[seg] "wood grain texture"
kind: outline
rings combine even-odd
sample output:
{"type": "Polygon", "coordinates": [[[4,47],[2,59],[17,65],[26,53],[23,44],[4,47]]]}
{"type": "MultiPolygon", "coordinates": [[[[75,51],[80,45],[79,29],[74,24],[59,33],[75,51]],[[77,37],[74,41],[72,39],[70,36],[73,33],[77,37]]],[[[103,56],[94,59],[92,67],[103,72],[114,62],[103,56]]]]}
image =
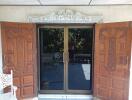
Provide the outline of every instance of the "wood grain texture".
{"type": "Polygon", "coordinates": [[[97,24],[95,30],[95,47],[94,66],[94,95],[102,100],[128,100],[129,82],[130,61],[130,59],[131,51],[130,53],[131,47],[131,34],[130,29],[129,22],[123,22],[121,23],[111,23],[101,24],[97,24]]]}
{"type": "Polygon", "coordinates": [[[5,22],[1,24],[2,28],[2,41],[3,55],[4,57],[3,62],[4,66],[3,68],[5,73],[7,73],[11,70],[9,69],[13,69],[14,75],[14,83],[18,88],[17,92],[17,96],[20,100],[20,98],[30,97],[34,96],[35,92],[36,92],[35,87],[36,84],[34,71],[36,66],[35,59],[36,59],[35,54],[36,56],[36,47],[35,38],[37,37],[34,37],[36,33],[35,34],[35,29],[36,29],[34,24],[16,23],[5,22]]]}

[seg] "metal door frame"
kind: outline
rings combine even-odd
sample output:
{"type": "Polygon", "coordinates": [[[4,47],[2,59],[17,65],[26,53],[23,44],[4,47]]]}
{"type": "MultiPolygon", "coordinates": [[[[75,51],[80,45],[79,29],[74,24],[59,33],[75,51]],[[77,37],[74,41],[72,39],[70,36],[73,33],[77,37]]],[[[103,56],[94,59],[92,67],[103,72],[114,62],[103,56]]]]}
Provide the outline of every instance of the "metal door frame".
{"type": "MultiPolygon", "coordinates": [[[[46,24],[48,25],[44,24],[46,25],[38,25],[37,29],[38,31],[37,37],[38,41],[38,66],[39,64],[38,69],[38,93],[43,94],[91,94],[92,92],[92,90],[74,90],[68,89],[68,65],[69,61],[68,63],[69,59],[68,46],[68,29],[71,28],[94,28],[94,25],[89,25],[88,23],[87,27],[85,24],[80,26],[81,25],[70,25],[66,24],[68,25],[64,25],[54,24],[56,25],[50,24],[52,25],[46,24]],[[39,28],[63,28],[64,30],[64,51],[63,55],[64,69],[64,90],[41,90],[40,87],[40,54],[39,39],[39,28]]],[[[92,69],[92,77],[93,75],[93,63],[91,67],[92,69]]],[[[94,39],[94,31],[93,33],[93,41],[94,39]]],[[[93,62],[93,55],[92,57],[92,64],[93,62]]],[[[93,79],[90,80],[93,81],[93,79]]]]}

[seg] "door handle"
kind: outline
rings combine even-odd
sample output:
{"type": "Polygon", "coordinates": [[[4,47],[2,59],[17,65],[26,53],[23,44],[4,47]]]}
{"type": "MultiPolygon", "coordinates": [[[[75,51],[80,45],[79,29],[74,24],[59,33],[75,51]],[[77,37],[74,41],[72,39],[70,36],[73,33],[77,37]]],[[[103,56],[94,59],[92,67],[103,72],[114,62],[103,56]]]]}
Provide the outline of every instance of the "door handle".
{"type": "Polygon", "coordinates": [[[63,63],[65,63],[65,53],[63,51],[63,63]]]}
{"type": "Polygon", "coordinates": [[[65,61],[65,53],[63,51],[63,64],[65,61]]]}
{"type": "Polygon", "coordinates": [[[67,62],[69,62],[69,52],[67,52],[67,62]]]}
{"type": "Polygon", "coordinates": [[[64,63],[69,62],[69,52],[65,53],[67,52],[63,52],[63,61],[64,63]]]}

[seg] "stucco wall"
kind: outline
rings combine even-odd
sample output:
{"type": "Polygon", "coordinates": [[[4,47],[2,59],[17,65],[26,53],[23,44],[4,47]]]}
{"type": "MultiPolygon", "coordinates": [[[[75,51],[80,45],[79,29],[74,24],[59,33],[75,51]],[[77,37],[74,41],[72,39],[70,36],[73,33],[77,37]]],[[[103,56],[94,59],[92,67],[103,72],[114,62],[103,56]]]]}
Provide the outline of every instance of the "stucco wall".
{"type": "Polygon", "coordinates": [[[21,7],[17,6],[0,6],[0,21],[7,21],[22,22],[26,22],[27,20],[27,16],[29,15],[36,14],[40,15],[44,15],[53,11],[58,10],[56,9],[68,8],[82,12],[88,14],[88,15],[93,14],[99,14],[103,16],[104,23],[105,22],[111,22],[128,21],[132,20],[132,6],[89,6],[91,7],[85,6],[19,6],[21,7]]]}

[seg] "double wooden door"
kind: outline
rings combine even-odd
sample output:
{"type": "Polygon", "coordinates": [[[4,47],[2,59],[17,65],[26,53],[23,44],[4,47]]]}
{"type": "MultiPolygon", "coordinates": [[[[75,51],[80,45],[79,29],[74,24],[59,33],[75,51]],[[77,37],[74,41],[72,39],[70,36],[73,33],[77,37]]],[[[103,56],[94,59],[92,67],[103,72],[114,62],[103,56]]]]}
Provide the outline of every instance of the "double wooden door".
{"type": "MultiPolygon", "coordinates": [[[[93,90],[93,95],[98,98],[102,100],[128,100],[129,88],[130,61],[131,49],[132,30],[132,26],[131,22],[124,22],[122,23],[114,23],[100,24],[96,24],[95,28],[95,32],[94,53],[94,60],[93,83],[94,81],[93,90]]],[[[11,23],[1,23],[2,42],[3,58],[3,68],[6,72],[10,70],[11,69],[13,69],[14,73],[14,80],[15,86],[16,84],[18,88],[17,93],[18,97],[25,97],[34,96],[35,92],[37,92],[36,83],[37,83],[36,78],[37,71],[36,58],[36,49],[37,51],[36,44],[36,29],[34,24],[11,23]]]]}

